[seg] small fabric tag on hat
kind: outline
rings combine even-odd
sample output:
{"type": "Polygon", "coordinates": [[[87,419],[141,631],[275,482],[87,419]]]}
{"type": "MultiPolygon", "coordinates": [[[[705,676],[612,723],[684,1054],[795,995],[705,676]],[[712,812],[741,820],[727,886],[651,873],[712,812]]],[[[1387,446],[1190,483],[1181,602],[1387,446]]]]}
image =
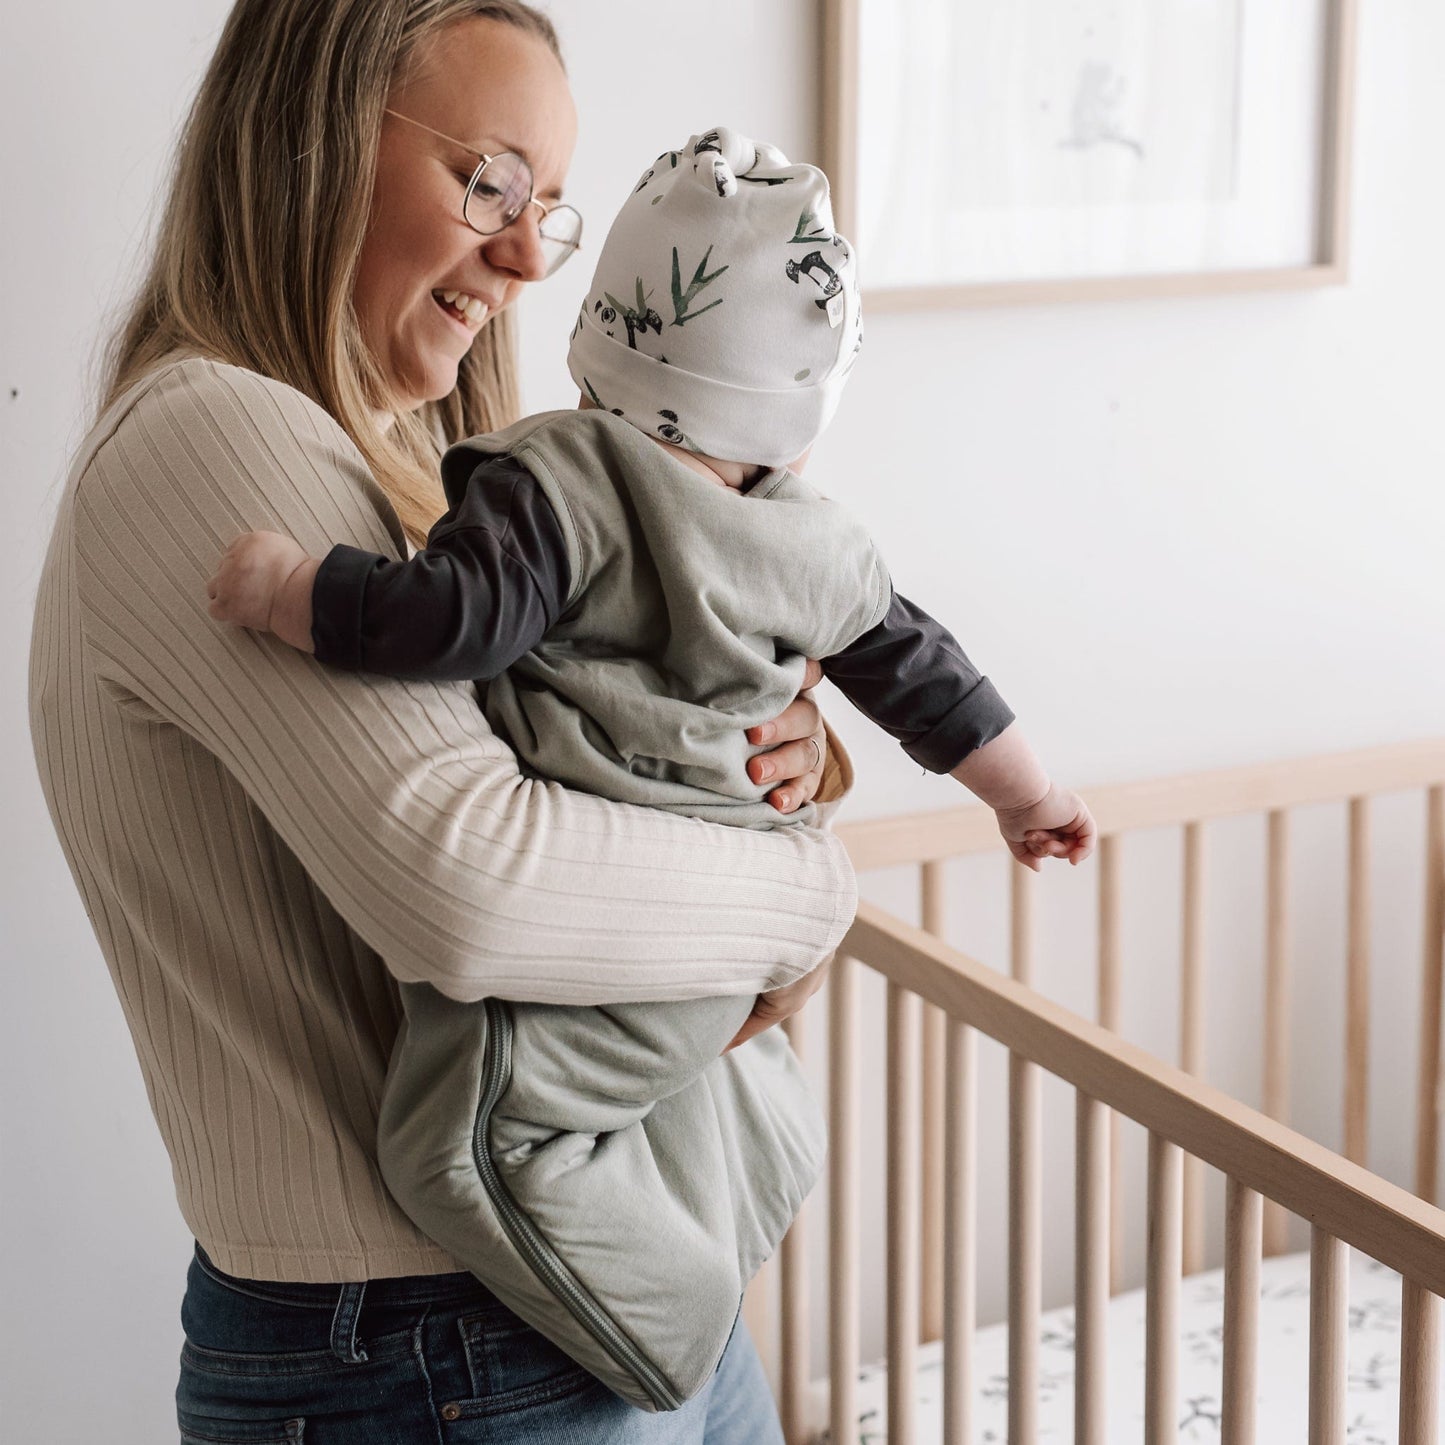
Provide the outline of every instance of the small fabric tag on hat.
{"type": "Polygon", "coordinates": [[[842,323],[845,306],[845,298],[841,291],[827,300],[826,313],[831,328],[835,329],[842,323]]]}

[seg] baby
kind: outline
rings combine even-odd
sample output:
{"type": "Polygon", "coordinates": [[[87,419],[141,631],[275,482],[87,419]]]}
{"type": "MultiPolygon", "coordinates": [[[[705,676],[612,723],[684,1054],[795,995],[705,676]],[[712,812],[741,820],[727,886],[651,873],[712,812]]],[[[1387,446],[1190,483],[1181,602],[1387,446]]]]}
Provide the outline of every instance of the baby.
{"type": "MultiPolygon", "coordinates": [[[[616,799],[759,829],[812,823],[812,804],[785,815],[771,805],[745,733],[776,716],[800,689],[807,657],[926,770],[950,773],[994,809],[1012,854],[1034,869],[1048,855],[1080,863],[1092,850],[1095,826],[1083,802],[1049,780],[1003,701],[941,625],[897,592],[865,529],[797,476],[834,410],[863,338],[853,251],[833,227],[826,177],[723,128],[657,158],[613,222],[570,342],[569,369],[581,392],[578,410],[544,414],[451,447],[441,465],[450,508],[417,555],[401,562],[340,545],[320,560],[278,534],[252,533],[231,545],[209,587],[213,617],[270,632],[326,664],[409,679],[480,680],[487,717],[531,774],[616,799]]],[[[407,984],[407,1019],[389,1071],[378,1143],[387,1184],[417,1222],[520,1313],[630,1400],[667,1409],[704,1384],[725,1345],[742,1288],[784,1233],[822,1161],[822,1122],[776,1029],[720,1059],[752,1006],[750,998],[570,1009],[523,1004],[462,1005],[407,984]]]]}

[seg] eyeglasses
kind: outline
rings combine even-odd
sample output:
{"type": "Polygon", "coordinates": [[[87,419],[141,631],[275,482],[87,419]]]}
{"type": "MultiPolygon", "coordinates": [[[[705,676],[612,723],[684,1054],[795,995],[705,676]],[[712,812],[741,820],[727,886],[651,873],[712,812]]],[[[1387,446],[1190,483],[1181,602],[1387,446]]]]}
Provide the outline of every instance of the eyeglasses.
{"type": "Polygon", "coordinates": [[[472,229],[483,236],[497,234],[515,222],[531,204],[541,211],[538,229],[547,277],[553,274],[579,248],[583,222],[578,210],[567,204],[547,205],[533,196],[534,177],[527,160],[509,151],[491,157],[446,134],[387,107],[385,113],[423,130],[479,157],[479,163],[469,179],[463,201],[463,218],[472,229]]]}

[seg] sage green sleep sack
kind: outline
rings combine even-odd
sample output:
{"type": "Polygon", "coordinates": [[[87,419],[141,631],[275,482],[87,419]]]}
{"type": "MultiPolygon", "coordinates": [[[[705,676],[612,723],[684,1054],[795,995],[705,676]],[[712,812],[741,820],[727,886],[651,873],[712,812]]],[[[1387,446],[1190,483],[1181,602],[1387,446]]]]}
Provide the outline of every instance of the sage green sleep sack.
{"type": "MultiPolygon", "coordinates": [[[[724,1353],[748,1282],[775,1249],[819,1175],[825,1149],[825,1123],[784,1035],[775,1028],[722,1055],[754,1004],[751,995],[577,1008],[490,999],[460,1004],[427,985],[401,984],[406,1016],[392,1055],[379,1117],[378,1150],[385,1182],[411,1219],[516,1312],[628,1401],[646,1410],[676,1409],[706,1384],[724,1353]]],[[[536,477],[562,524],[573,585],[558,621],[533,651],[484,687],[488,719],[535,774],[616,799],[754,828],[811,824],[813,805],[784,820],[747,779],[745,729],[777,716],[799,691],[806,658],[834,655],[883,619],[892,593],[887,573],[864,529],[843,510],[782,468],[768,473],[745,495],[706,480],[623,419],[602,411],[548,413],[451,449],[448,466],[509,451],[536,477]]]]}

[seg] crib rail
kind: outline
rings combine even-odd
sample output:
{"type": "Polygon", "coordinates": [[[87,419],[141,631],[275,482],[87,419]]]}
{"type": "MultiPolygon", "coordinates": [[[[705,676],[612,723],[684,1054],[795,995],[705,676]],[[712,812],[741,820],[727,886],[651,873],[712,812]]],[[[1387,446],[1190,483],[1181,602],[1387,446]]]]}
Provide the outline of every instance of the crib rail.
{"type": "Polygon", "coordinates": [[[1138,1047],[955,950],[942,941],[864,902],[844,943],[847,956],[881,972],[895,989],[937,1005],[948,1016],[1000,1042],[1017,1058],[1038,1065],[1105,1106],[1121,1114],[1437,1294],[1445,1294],[1445,1212],[1138,1047]]]}
{"type": "MultiPolygon", "coordinates": [[[[1343,1258],[1351,1245],[1402,1274],[1401,1442],[1435,1441],[1440,1293],[1445,1290],[1445,1215],[1434,1208],[1442,1098],[1441,1004],[1445,957],[1445,739],[1332,756],[1088,790],[1099,827],[1096,1022],[1088,1022],[1032,992],[1034,874],[1011,869],[1010,978],[945,945],[944,866],[953,857],[1002,851],[992,813],[980,806],[853,824],[840,830],[859,871],[907,864],[920,867],[922,930],[864,904],[828,984],[831,1141],[827,1203],[829,1287],[828,1353],[833,1441],[852,1445],[859,1338],[857,975],[860,962],[887,979],[889,1445],[913,1441],[911,1384],[919,1339],[943,1338],[946,1442],[968,1442],[977,1257],[977,1035],[993,1038],[1009,1049],[1009,1439],[1019,1445],[1034,1441],[1041,1264],[1041,1075],[1048,1071],[1076,1089],[1076,1441],[1104,1445],[1103,1383],[1107,1297],[1120,1288],[1123,1224],[1117,1114],[1148,1130],[1148,1441],[1173,1440],[1179,1277],[1203,1268],[1203,1167],[1226,1173],[1223,1440],[1252,1445],[1260,1256],[1283,1251],[1289,1213],[1312,1224],[1311,1445],[1343,1439],[1343,1258]],[[1415,1146],[1416,1198],[1362,1168],[1367,1152],[1371,798],[1376,794],[1425,790],[1423,946],[1415,1146]],[[1325,802],[1344,805],[1348,821],[1343,1158],[1289,1129],[1290,958],[1293,930],[1291,810],[1325,802]],[[1265,815],[1265,962],[1262,1107],[1259,1113],[1203,1083],[1209,822],[1248,813],[1265,815]],[[1122,838],[1131,829],[1178,827],[1183,835],[1178,1069],[1121,1039],[1122,838]]],[[[808,1334],[800,1224],[783,1246],[782,1412],[789,1445],[801,1442],[808,1334]]]]}
{"type": "MultiPolygon", "coordinates": [[[[1343,1086],[1343,1153],[1358,1164],[1367,1160],[1371,895],[1370,877],[1371,799],[1376,794],[1425,789],[1426,813],[1422,847],[1425,887],[1416,1097],[1415,1190],[1425,1199],[1436,1200],[1440,1173],[1439,1144],[1445,1092],[1442,1051],[1442,1004],[1445,1000],[1445,740],[1436,739],[1321,757],[1124,784],[1087,791],[1102,836],[1098,860],[1097,1021],[1117,1031],[1121,1012],[1120,923],[1123,909],[1119,845],[1128,831],[1173,826],[1183,831],[1179,1062],[1190,1074],[1204,1073],[1205,902],[1208,822],[1258,813],[1267,818],[1265,980],[1262,1062],[1264,1112],[1284,1123],[1290,1119],[1290,1030],[1293,903],[1291,884],[1291,809],[1337,802],[1348,808],[1346,1038],[1343,1086]]],[[[858,871],[915,863],[921,867],[926,929],[941,934],[942,865],[951,858],[1002,850],[992,812],[976,806],[850,824],[841,831],[858,871]]],[[[933,1172],[941,1113],[940,1019],[930,1016],[923,1021],[925,1048],[924,1119],[930,1150],[925,1153],[924,1208],[931,1211],[940,1194],[933,1172]]],[[[1185,1160],[1183,1268],[1188,1275],[1203,1267],[1203,1177],[1196,1162],[1185,1160]]],[[[1110,1221],[1111,1291],[1121,1288],[1123,1218],[1120,1207],[1118,1132],[1110,1125],[1109,1171],[1113,1187],[1110,1221]]],[[[1263,1220],[1265,1254],[1284,1251],[1286,1215],[1271,1203],[1263,1220]]],[[[938,1335],[939,1305],[926,1280],[922,1310],[927,1336],[938,1335]]],[[[937,1218],[929,1214],[924,1241],[937,1241],[937,1218]]],[[[1015,937],[1014,977],[1021,977],[1021,953],[1015,937]]]]}
{"type": "MultiPolygon", "coordinates": [[[[968,1187],[956,1140],[969,1134],[972,1103],[962,1042],[971,1029],[997,1040],[1010,1051],[1010,1440],[1025,1445],[1035,1438],[1038,1320],[1037,1077],[1041,1068],[1076,1089],[1079,1154],[1076,1440],[1103,1442],[1104,1274],[1098,1262],[1108,1187],[1103,1109],[1131,1118],[1149,1131],[1148,1360],[1146,1370],[1146,1440],[1176,1439],[1178,1296],[1183,1240],[1183,1164],[1186,1156],[1220,1168],[1229,1180],[1226,1262],[1225,1441],[1252,1441],[1256,1285],[1262,1237],[1260,1203],[1267,1198],[1312,1225],[1311,1445],[1343,1441],[1344,1247],[1352,1245],[1403,1277],[1401,1442],[1435,1440],[1440,1293],[1445,1293],[1445,1212],[1041,996],[871,905],[863,904],[844,946],[833,1001],[835,1039],[846,1042],[853,1026],[850,972],[859,960],[889,980],[889,1099],[912,1094],[918,1000],[941,1009],[948,1023],[949,1075],[945,1175],[955,1182],[945,1205],[944,1281],[950,1300],[945,1338],[946,1439],[968,1440],[968,1318],[956,1295],[969,1289],[969,1223],[953,1228],[960,1186],[968,1187]]],[[[889,1445],[908,1445],[912,1438],[911,1388],[917,1337],[917,1134],[908,1105],[890,1109],[889,1292],[889,1445]]],[[[849,1440],[851,1369],[842,1369],[851,1341],[834,1334],[833,1440],[849,1440]]],[[[859,1241],[840,1228],[838,1206],[855,1182],[838,1170],[831,1183],[836,1255],[856,1256],[859,1241]]],[[[853,1132],[845,1101],[834,1138],[853,1132]]]]}
{"type": "MultiPolygon", "coordinates": [[[[1085,793],[1103,837],[1141,828],[1205,821],[1248,813],[1265,813],[1365,795],[1431,787],[1445,782],[1445,740],[1429,740],[1300,760],[1213,771],[1088,789],[1085,793]]],[[[840,830],[856,868],[861,871],[905,864],[920,864],[974,853],[997,852],[1001,846],[992,812],[975,804],[961,807],[852,823],[840,830]]]]}

